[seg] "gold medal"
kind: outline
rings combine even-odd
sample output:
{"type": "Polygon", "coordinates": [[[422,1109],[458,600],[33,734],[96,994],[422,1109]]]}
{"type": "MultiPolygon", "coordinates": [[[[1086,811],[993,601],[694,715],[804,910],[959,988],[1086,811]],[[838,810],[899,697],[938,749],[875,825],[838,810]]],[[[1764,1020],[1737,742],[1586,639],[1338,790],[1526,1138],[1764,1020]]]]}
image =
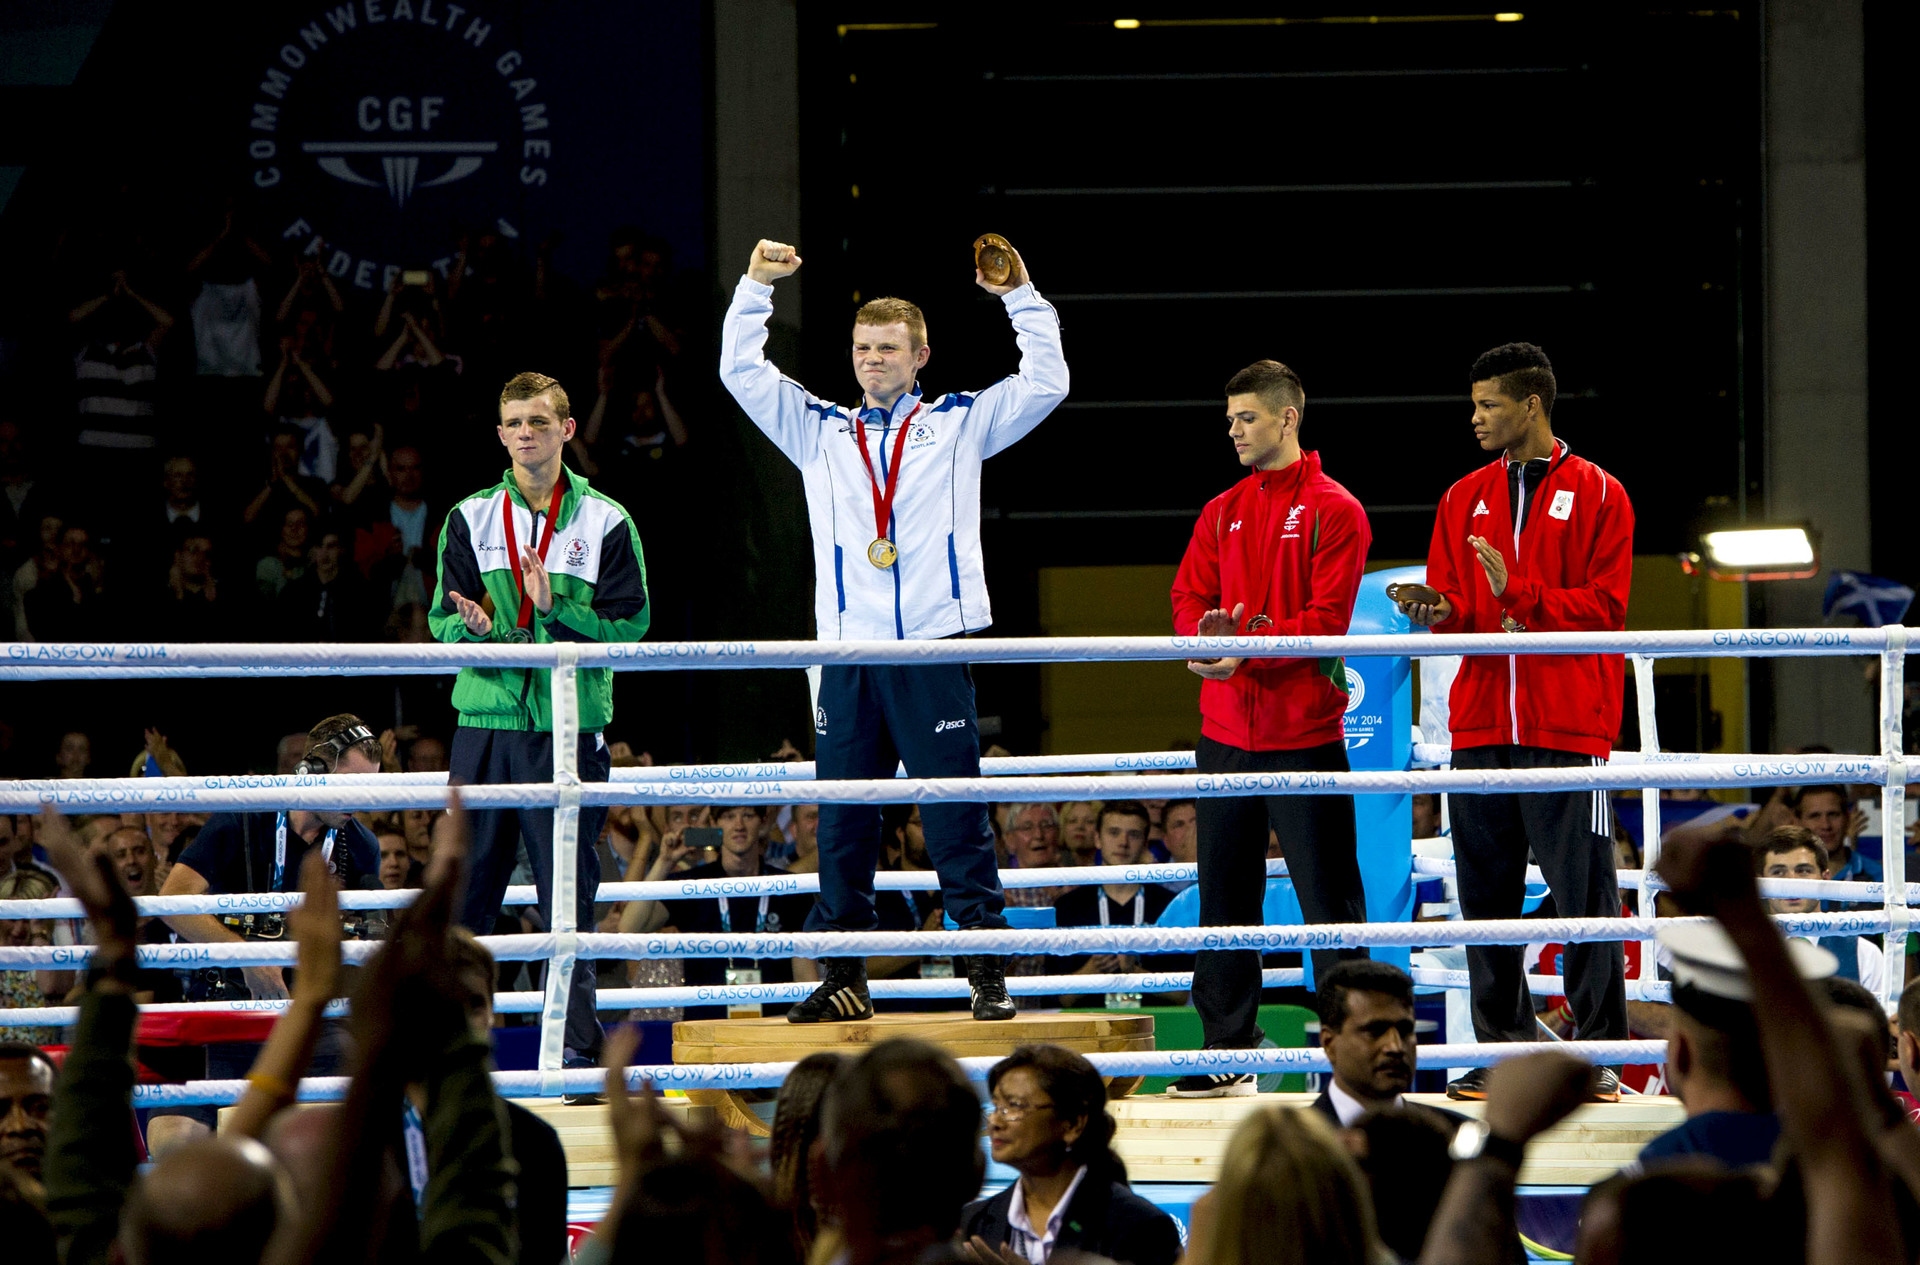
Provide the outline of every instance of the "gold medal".
{"type": "Polygon", "coordinates": [[[891,568],[897,560],[898,552],[893,542],[883,537],[875,540],[868,546],[867,553],[869,560],[876,568],[885,569],[891,568]]]}
{"type": "Polygon", "coordinates": [[[1527,631],[1527,626],[1513,617],[1510,613],[1503,613],[1501,623],[1504,631],[1510,634],[1519,633],[1527,631]]]}

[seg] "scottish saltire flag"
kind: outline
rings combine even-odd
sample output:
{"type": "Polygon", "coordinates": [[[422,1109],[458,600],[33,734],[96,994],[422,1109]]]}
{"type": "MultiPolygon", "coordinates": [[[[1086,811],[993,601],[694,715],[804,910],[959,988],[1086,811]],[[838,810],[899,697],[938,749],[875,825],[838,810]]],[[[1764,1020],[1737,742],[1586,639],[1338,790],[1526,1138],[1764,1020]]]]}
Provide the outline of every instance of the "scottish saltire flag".
{"type": "Polygon", "coordinates": [[[1864,573],[1836,570],[1832,575],[1823,600],[1823,616],[1830,617],[1836,613],[1856,615],[1864,626],[1873,627],[1901,623],[1915,597],[1915,589],[1883,577],[1864,573]]]}

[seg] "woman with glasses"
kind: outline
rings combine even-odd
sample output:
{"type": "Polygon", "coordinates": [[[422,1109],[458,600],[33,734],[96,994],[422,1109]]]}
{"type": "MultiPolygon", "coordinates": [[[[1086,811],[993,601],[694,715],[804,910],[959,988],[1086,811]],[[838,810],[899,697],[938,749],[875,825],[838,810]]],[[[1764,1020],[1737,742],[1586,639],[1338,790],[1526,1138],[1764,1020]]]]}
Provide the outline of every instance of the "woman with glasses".
{"type": "Polygon", "coordinates": [[[1124,1164],[1110,1146],[1117,1126],[1106,1110],[1106,1088],[1099,1074],[1083,1056],[1055,1045],[1025,1045],[995,1065],[989,1073],[989,1140],[993,1159],[1019,1171],[1018,1181],[993,1197],[969,1205],[963,1214],[960,1233],[963,1254],[977,1265],[1043,1265],[1057,1249],[1066,1248],[1129,1265],[1172,1265],[1182,1254],[1178,1227],[1170,1216],[1130,1190],[1124,1164]]]}

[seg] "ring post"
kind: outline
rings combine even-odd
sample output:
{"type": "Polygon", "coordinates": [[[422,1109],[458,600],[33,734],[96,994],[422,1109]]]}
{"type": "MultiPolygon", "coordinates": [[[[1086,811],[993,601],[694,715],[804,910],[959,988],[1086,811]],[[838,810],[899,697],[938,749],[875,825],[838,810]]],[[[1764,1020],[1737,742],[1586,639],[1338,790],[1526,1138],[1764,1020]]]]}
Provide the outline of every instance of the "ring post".
{"type": "MultiPolygon", "coordinates": [[[[1349,764],[1354,770],[1406,771],[1411,767],[1413,720],[1410,657],[1368,657],[1345,659],[1349,690],[1344,729],[1349,764]]],[[[1354,795],[1359,858],[1369,922],[1410,922],[1413,914],[1411,793],[1354,795]]],[[[1351,626],[1352,633],[1410,634],[1413,626],[1385,594],[1389,582],[1424,582],[1424,565],[1373,572],[1362,577],[1351,626]]],[[[1376,949],[1372,955],[1407,969],[1411,963],[1408,949],[1376,949]]]]}
{"type": "MultiPolygon", "coordinates": [[[[1660,752],[1655,701],[1654,661],[1645,655],[1633,654],[1628,656],[1633,665],[1642,753],[1650,758],[1660,752]]],[[[1661,830],[1661,813],[1658,789],[1643,786],[1641,793],[1643,824],[1642,869],[1648,872],[1655,870],[1659,857],[1661,830]]],[[[1650,982],[1658,980],[1657,952],[1643,946],[1639,975],[1642,981],[1650,982]]],[[[1655,917],[1656,893],[1644,890],[1641,917],[1655,917]]]]}
{"type": "Polygon", "coordinates": [[[553,820],[552,903],[548,923],[557,941],[547,974],[545,1004],[540,1036],[539,1067],[543,1074],[559,1072],[563,1065],[566,1020],[578,948],[576,910],[578,879],[580,781],[578,775],[579,716],[577,689],[577,647],[571,642],[561,642],[551,676],[554,779],[561,789],[553,820]]]}
{"type": "Polygon", "coordinates": [[[1905,981],[1906,947],[1910,914],[1906,899],[1906,835],[1904,821],[1907,774],[1904,758],[1903,721],[1905,697],[1904,664],[1907,630],[1904,626],[1886,626],[1887,645],[1881,660],[1881,753],[1886,761],[1886,780],[1882,790],[1882,858],[1885,907],[1889,920],[1884,952],[1883,986],[1884,1000],[1891,1004],[1898,1001],[1905,981]]]}

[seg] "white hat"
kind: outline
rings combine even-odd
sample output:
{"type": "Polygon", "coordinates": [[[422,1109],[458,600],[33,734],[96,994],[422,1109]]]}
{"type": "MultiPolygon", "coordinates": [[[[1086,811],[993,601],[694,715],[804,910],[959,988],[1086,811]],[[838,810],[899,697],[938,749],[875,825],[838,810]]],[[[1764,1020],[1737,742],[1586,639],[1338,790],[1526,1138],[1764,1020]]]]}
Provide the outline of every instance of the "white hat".
{"type": "MultiPolygon", "coordinates": [[[[1691,986],[1715,997],[1747,1003],[1754,1000],[1745,959],[1721,925],[1715,922],[1662,925],[1656,928],[1656,939],[1672,953],[1672,972],[1675,988],[1691,986]]],[[[1815,980],[1831,977],[1839,967],[1835,954],[1806,940],[1790,939],[1787,945],[1790,961],[1802,979],[1815,980]]]]}

